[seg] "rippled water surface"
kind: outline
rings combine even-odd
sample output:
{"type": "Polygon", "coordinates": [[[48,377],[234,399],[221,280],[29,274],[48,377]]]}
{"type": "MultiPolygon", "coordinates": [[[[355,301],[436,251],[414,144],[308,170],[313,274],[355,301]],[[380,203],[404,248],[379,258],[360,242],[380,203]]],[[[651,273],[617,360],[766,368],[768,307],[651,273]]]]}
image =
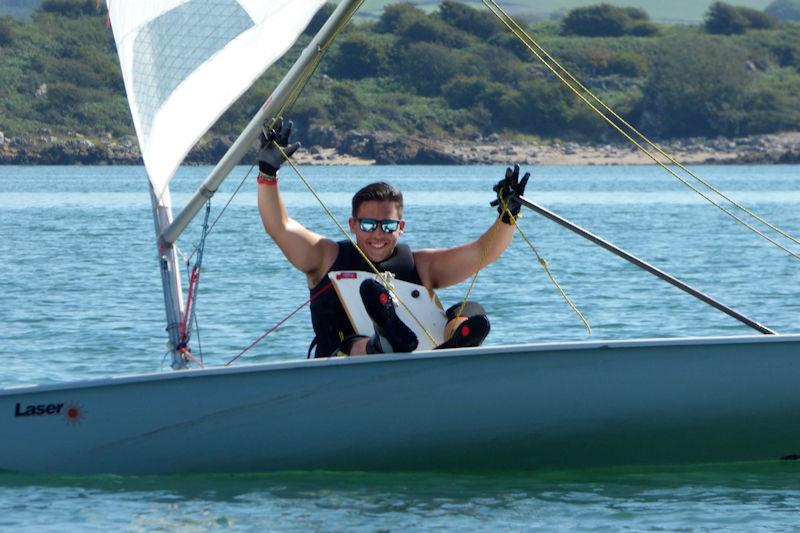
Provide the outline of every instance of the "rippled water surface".
{"type": "MultiPolygon", "coordinates": [[[[134,478],[76,478],[0,475],[0,530],[59,531],[67,529],[203,531],[211,529],[382,530],[429,529],[481,530],[784,531],[800,529],[800,474],[795,463],[642,470],[500,474],[363,474],[289,473],[268,475],[134,478]]],[[[137,167],[5,167],[0,167],[0,295],[0,386],[52,382],[125,373],[164,371],[164,314],[144,169],[137,167]]],[[[646,167],[535,167],[527,196],[779,332],[800,332],[800,263],[748,231],[662,171],[646,167]]],[[[591,336],[562,299],[519,236],[502,259],[481,273],[472,295],[489,309],[493,328],[487,344],[540,341],[749,334],[753,331],[531,212],[523,217],[521,227],[593,328],[591,336]]],[[[263,231],[255,205],[255,185],[251,175],[208,237],[198,311],[204,361],[211,365],[222,364],[306,300],[304,277],[290,268],[263,231]]],[[[491,187],[504,171],[501,167],[311,167],[302,170],[341,223],[346,221],[352,192],[366,183],[384,178],[405,191],[407,230],[403,239],[413,247],[452,246],[476,237],[492,222],[491,187]]],[[[790,233],[800,235],[800,166],[748,167],[700,167],[702,176],[790,233]]],[[[249,363],[303,357],[310,335],[306,308],[245,356],[249,363]]],[[[336,227],[305,187],[287,171],[280,184],[291,214],[319,233],[339,238],[336,227]]],[[[183,168],[173,183],[175,205],[184,203],[209,168],[183,168]]],[[[239,167],[212,202],[213,220],[248,169],[239,167]]],[[[464,296],[467,283],[439,292],[446,305],[464,296]]],[[[189,255],[199,235],[197,222],[179,242],[189,255]]]]}

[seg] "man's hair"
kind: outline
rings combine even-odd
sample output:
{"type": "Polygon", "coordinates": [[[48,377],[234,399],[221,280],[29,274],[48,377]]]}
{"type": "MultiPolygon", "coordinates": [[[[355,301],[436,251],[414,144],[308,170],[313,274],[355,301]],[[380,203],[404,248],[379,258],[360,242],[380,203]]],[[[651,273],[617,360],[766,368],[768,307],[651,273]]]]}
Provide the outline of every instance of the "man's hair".
{"type": "Polygon", "coordinates": [[[363,202],[370,201],[387,201],[396,203],[400,215],[402,218],[403,206],[403,197],[401,191],[390,184],[383,182],[377,182],[368,185],[359,190],[354,196],[352,200],[352,216],[356,218],[358,209],[363,202]]]}

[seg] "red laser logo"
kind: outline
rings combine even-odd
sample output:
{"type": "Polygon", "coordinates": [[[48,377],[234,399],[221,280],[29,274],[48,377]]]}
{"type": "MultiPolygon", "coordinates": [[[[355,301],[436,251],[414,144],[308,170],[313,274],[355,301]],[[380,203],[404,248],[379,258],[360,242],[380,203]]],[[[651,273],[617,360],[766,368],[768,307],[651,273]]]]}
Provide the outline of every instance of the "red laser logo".
{"type": "Polygon", "coordinates": [[[64,415],[65,419],[68,423],[73,424],[78,424],[84,419],[85,415],[85,411],[81,405],[77,403],[72,403],[67,406],[64,415]]]}

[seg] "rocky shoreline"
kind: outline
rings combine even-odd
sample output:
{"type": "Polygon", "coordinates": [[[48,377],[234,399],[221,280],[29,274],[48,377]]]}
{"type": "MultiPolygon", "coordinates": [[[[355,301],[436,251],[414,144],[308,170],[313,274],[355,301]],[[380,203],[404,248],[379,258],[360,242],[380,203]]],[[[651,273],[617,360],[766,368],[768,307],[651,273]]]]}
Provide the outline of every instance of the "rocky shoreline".
{"type": "MultiPolygon", "coordinates": [[[[437,140],[379,132],[349,131],[342,135],[330,128],[311,128],[302,141],[305,146],[294,156],[299,164],[316,165],[361,165],[376,164],[399,165],[432,164],[454,165],[519,163],[524,164],[607,165],[653,164],[653,160],[631,145],[592,144],[568,142],[523,142],[504,139],[497,134],[465,140],[437,140]]],[[[43,165],[135,165],[143,163],[135,137],[114,138],[109,135],[92,139],[78,133],[60,136],[44,131],[33,137],[7,137],[0,131],[0,164],[43,165]]],[[[800,164],[800,131],[725,139],[679,139],[660,143],[663,149],[682,164],[800,164]]],[[[186,164],[214,164],[225,152],[235,139],[228,137],[218,137],[201,143],[186,157],[186,164]]],[[[244,160],[255,158],[255,151],[244,160]]]]}

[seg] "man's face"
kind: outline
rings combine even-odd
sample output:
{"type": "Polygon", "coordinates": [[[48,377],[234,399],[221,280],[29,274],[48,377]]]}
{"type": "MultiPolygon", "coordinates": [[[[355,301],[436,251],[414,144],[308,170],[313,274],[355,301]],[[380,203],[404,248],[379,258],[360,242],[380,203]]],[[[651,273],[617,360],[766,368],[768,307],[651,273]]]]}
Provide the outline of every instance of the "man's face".
{"type": "Polygon", "coordinates": [[[399,238],[403,231],[405,222],[401,220],[401,214],[395,202],[370,200],[364,202],[359,206],[355,217],[349,218],[349,227],[356,237],[356,243],[372,262],[379,262],[385,260],[392,254],[399,238]],[[366,218],[378,221],[387,220],[400,220],[397,231],[385,232],[379,222],[373,231],[363,231],[357,218],[366,218]]]}

